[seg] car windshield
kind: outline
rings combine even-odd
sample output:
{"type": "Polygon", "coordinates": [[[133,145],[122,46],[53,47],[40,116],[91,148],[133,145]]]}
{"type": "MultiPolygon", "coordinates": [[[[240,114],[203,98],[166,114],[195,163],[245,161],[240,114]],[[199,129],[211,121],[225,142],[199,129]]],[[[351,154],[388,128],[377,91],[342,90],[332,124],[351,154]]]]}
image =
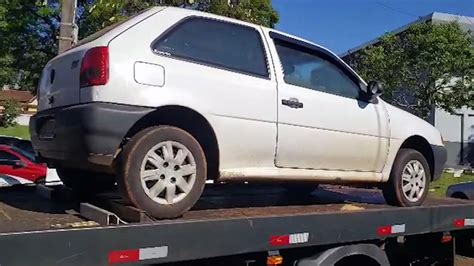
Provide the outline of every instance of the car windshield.
{"type": "Polygon", "coordinates": [[[19,149],[24,151],[25,152],[32,154],[34,154],[34,150],[32,146],[31,141],[27,140],[18,140],[13,146],[17,147],[19,149]]]}
{"type": "Polygon", "coordinates": [[[34,154],[26,151],[14,146],[12,146],[11,149],[16,152],[28,159],[28,160],[32,162],[36,162],[36,159],[34,154]]]}

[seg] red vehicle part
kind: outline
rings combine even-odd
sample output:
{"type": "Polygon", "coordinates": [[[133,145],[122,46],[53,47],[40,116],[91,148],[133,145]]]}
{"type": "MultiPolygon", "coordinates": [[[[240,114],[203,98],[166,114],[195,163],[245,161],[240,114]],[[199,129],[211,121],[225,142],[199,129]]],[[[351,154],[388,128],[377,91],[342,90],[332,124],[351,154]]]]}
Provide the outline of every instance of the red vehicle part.
{"type": "Polygon", "coordinates": [[[33,155],[29,153],[12,146],[0,145],[0,174],[5,174],[13,176],[19,177],[35,182],[45,180],[47,171],[47,168],[45,164],[36,163],[33,155]]]}

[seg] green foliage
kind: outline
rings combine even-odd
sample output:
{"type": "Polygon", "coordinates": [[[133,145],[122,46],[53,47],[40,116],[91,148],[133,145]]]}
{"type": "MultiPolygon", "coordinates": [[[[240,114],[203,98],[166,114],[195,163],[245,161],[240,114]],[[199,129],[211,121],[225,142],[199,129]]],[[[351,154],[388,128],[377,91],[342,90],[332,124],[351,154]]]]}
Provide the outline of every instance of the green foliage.
{"type": "Polygon", "coordinates": [[[131,0],[127,1],[123,0],[115,1],[117,0],[97,0],[90,3],[85,3],[83,6],[83,13],[78,22],[80,38],[81,39],[101,29],[118,22],[150,6],[150,1],[131,0]]]}
{"type": "Polygon", "coordinates": [[[388,34],[381,38],[379,43],[363,50],[357,55],[349,59],[349,63],[365,80],[378,80],[386,83],[386,91],[384,97],[387,101],[405,108],[422,117],[427,117],[434,106],[451,112],[464,106],[474,108],[474,47],[472,41],[472,37],[469,32],[464,32],[456,22],[439,24],[427,23],[422,23],[411,26],[408,30],[398,35],[388,34]]]}
{"type": "Polygon", "coordinates": [[[0,86],[6,84],[17,84],[24,89],[34,90],[38,81],[41,71],[46,62],[56,54],[57,40],[56,38],[59,25],[58,4],[51,0],[47,6],[44,1],[4,0],[0,0],[0,86]]]}
{"type": "Polygon", "coordinates": [[[248,0],[242,1],[238,4],[228,5],[228,0],[213,0],[209,5],[207,11],[216,14],[234,18],[245,21],[260,25],[267,27],[273,28],[278,21],[279,17],[276,11],[272,7],[270,0],[248,0]]]}
{"type": "Polygon", "coordinates": [[[270,0],[242,0],[235,4],[229,4],[228,0],[163,0],[159,1],[153,0],[97,0],[89,3],[85,2],[83,6],[84,8],[84,13],[80,21],[80,36],[85,37],[107,26],[111,25],[139,12],[149,7],[160,4],[162,5],[184,7],[212,13],[238,19],[272,28],[278,22],[279,18],[277,13],[272,7],[270,0]]]}
{"type": "Polygon", "coordinates": [[[14,126],[17,124],[15,120],[20,114],[20,105],[17,101],[10,99],[11,100],[6,100],[2,102],[3,110],[1,116],[0,122],[0,126],[5,128],[9,127],[14,126]]]}

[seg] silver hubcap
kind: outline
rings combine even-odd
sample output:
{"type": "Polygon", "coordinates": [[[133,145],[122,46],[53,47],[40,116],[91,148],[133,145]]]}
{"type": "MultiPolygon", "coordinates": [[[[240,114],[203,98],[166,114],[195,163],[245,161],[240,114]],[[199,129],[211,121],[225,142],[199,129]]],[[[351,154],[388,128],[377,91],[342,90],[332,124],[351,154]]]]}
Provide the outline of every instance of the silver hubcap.
{"type": "Polygon", "coordinates": [[[140,175],[143,189],[149,197],[157,203],[167,205],[177,203],[186,197],[190,192],[196,180],[196,162],[191,152],[181,143],[173,141],[165,141],[156,145],[148,151],[142,163],[140,175]]]}
{"type": "Polygon", "coordinates": [[[410,160],[407,164],[404,169],[402,175],[402,190],[405,198],[411,202],[416,202],[420,200],[426,188],[425,189],[426,176],[425,171],[423,165],[419,161],[415,160],[410,160]]]}

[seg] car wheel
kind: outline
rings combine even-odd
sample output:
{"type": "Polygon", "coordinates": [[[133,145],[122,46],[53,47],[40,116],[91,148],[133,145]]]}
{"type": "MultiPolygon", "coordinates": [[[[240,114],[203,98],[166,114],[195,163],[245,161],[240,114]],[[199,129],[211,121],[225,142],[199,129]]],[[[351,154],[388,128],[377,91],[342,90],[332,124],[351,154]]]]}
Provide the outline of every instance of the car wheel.
{"type": "Polygon", "coordinates": [[[112,175],[98,173],[75,169],[65,168],[57,168],[56,170],[59,177],[65,187],[70,188],[73,192],[75,194],[81,198],[87,198],[94,195],[108,190],[112,190],[116,188],[116,178],[112,175]]]}
{"type": "Polygon", "coordinates": [[[190,134],[182,129],[170,126],[159,126],[146,129],[136,135],[127,143],[121,156],[122,163],[120,172],[119,185],[125,198],[137,207],[143,210],[155,218],[173,218],[181,215],[192,207],[200,197],[204,188],[207,175],[207,164],[204,152],[198,141],[190,134]]]}
{"type": "Polygon", "coordinates": [[[389,181],[383,186],[383,192],[386,202],[391,205],[407,207],[410,206],[417,206],[421,205],[427,196],[429,188],[430,178],[431,178],[429,166],[424,156],[418,151],[411,149],[401,149],[397,155],[390,175],[389,181]]]}

